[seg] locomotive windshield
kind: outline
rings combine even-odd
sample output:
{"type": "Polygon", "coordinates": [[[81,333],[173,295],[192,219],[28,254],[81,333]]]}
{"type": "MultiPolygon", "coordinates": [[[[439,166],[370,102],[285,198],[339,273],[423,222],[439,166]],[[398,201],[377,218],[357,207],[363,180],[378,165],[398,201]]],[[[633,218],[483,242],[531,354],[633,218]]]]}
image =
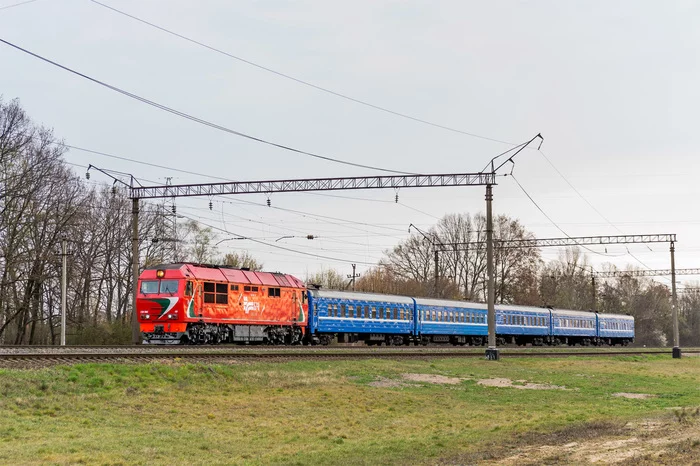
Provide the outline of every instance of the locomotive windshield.
{"type": "Polygon", "coordinates": [[[141,293],[144,294],[173,294],[177,293],[179,280],[150,280],[148,281],[141,281],[141,293]]]}

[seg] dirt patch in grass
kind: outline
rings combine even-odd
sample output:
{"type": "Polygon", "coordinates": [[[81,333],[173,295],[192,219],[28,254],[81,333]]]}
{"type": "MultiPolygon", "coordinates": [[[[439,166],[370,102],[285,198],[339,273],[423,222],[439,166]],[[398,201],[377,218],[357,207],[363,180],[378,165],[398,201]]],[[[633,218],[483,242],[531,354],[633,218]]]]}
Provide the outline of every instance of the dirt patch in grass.
{"type": "Polygon", "coordinates": [[[525,389],[540,390],[567,390],[566,387],[549,384],[530,383],[522,380],[513,381],[507,378],[491,378],[489,379],[484,379],[478,380],[477,384],[479,385],[491,387],[525,389]]]}
{"type": "MultiPolygon", "coordinates": [[[[513,451],[509,453],[502,450],[479,464],[508,466],[561,465],[615,464],[627,466],[660,464],[665,465],[687,464],[700,466],[700,421],[681,423],[667,416],[623,425],[607,424],[586,424],[578,428],[565,430],[540,437],[529,435],[521,437],[513,451]]],[[[446,464],[456,464],[449,460],[446,464]]]]}
{"type": "Polygon", "coordinates": [[[433,374],[404,373],[402,376],[404,379],[415,382],[421,382],[437,384],[442,384],[455,385],[461,383],[463,379],[455,377],[451,377],[433,374]]]}
{"type": "Polygon", "coordinates": [[[632,393],[618,392],[620,393],[615,393],[611,395],[614,397],[619,397],[631,399],[646,399],[655,397],[655,395],[642,393],[632,393]]]}
{"type": "Polygon", "coordinates": [[[376,380],[367,384],[370,386],[378,388],[402,388],[411,386],[413,385],[405,383],[400,380],[387,378],[379,376],[376,380]]]}

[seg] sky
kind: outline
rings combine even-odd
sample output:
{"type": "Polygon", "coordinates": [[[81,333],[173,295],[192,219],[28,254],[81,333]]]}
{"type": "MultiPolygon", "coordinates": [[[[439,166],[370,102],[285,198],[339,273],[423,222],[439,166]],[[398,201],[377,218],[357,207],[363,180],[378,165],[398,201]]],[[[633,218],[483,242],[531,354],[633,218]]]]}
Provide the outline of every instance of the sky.
{"type": "MultiPolygon", "coordinates": [[[[534,2],[418,1],[179,1],[103,0],[105,4],[254,63],[376,106],[477,136],[471,136],[405,118],[327,93],[186,41],[119,14],[89,0],[37,0],[14,6],[22,0],[0,0],[0,38],[119,88],[236,131],[328,157],[410,173],[459,173],[480,171],[492,157],[541,133],[544,138],[541,151],[526,149],[517,156],[513,174],[541,211],[511,177],[500,178],[494,189],[494,212],[515,218],[538,237],[667,233],[677,233],[676,268],[700,268],[700,185],[697,181],[699,135],[697,110],[700,106],[700,3],[692,1],[538,1],[534,2]]],[[[88,164],[129,173],[148,184],[216,182],[215,176],[233,181],[373,175],[381,172],[323,161],[212,129],[125,97],[0,43],[0,94],[5,101],[17,98],[33,120],[50,128],[67,144],[184,171],[174,171],[71,149],[65,157],[80,174],[88,164]]],[[[259,239],[221,241],[218,252],[248,251],[264,263],[266,268],[300,276],[331,268],[347,274],[355,262],[361,274],[407,235],[411,223],[428,230],[443,214],[484,212],[484,187],[461,187],[284,194],[260,195],[177,200],[178,214],[214,227],[220,241],[240,235],[259,239]]],[[[670,268],[668,244],[593,247],[588,259],[598,271],[608,262],[618,267],[670,268]]],[[[562,250],[552,247],[541,251],[544,260],[555,259],[562,250]]],[[[94,173],[90,182],[111,183],[109,179],[94,173]]],[[[697,277],[685,276],[677,280],[692,283],[697,277]]]]}

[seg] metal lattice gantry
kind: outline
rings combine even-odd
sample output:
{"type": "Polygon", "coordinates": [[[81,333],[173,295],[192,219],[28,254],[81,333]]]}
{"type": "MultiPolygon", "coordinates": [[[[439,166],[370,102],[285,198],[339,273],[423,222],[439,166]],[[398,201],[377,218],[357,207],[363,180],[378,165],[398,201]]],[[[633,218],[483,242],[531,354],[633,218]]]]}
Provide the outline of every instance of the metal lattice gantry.
{"type": "Polygon", "coordinates": [[[608,271],[594,272],[594,276],[601,278],[624,277],[624,276],[635,277],[648,277],[661,276],[682,275],[700,275],[700,268],[688,268],[684,269],[677,269],[673,270],[669,269],[642,270],[626,271],[608,271]]]}
{"type": "MultiPolygon", "coordinates": [[[[505,240],[494,239],[494,247],[503,249],[514,248],[530,248],[553,247],[578,246],[624,244],[645,243],[672,243],[676,242],[676,234],[642,234],[640,235],[617,235],[595,236],[540,238],[505,240]]],[[[443,243],[436,244],[442,247],[442,251],[463,251],[462,247],[484,247],[487,242],[481,241],[479,242],[465,242],[443,243]]]]}
{"type": "Polygon", "coordinates": [[[572,237],[549,238],[514,240],[495,240],[495,247],[500,248],[529,248],[550,247],[573,246],[603,245],[620,244],[645,243],[668,243],[676,241],[676,234],[648,234],[646,235],[619,235],[597,236],[572,237]]]}
{"type": "Polygon", "coordinates": [[[200,184],[172,185],[136,187],[130,187],[130,199],[145,199],[179,197],[207,196],[240,194],[298,192],[370,189],[436,187],[465,186],[483,186],[495,184],[495,173],[461,173],[459,174],[418,174],[356,177],[321,178],[280,180],[246,181],[200,184]]]}

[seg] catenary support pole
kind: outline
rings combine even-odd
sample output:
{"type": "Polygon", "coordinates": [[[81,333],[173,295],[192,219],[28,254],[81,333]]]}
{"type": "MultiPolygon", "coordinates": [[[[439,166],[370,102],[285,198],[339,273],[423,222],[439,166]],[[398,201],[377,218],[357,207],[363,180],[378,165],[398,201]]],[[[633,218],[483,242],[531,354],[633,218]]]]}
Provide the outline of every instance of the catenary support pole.
{"type": "Polygon", "coordinates": [[[592,311],[597,312],[597,298],[596,294],[597,290],[596,291],[595,275],[592,270],[591,278],[592,294],[592,311]]]}
{"type": "Polygon", "coordinates": [[[133,293],[132,298],[132,302],[133,306],[131,319],[132,333],[132,344],[138,344],[140,340],[137,307],[136,305],[138,292],[137,285],[139,273],[139,254],[138,233],[139,211],[139,198],[133,198],[132,201],[132,289],[133,293]]]}
{"type": "Polygon", "coordinates": [[[435,298],[439,298],[439,291],[438,293],[439,287],[439,251],[435,245],[436,248],[434,252],[434,291],[435,289],[434,294],[435,298]]]}
{"type": "Polygon", "coordinates": [[[492,194],[492,185],[488,184],[486,187],[486,230],[487,236],[486,240],[487,252],[487,300],[488,312],[487,316],[488,332],[488,347],[486,351],[486,359],[491,360],[499,360],[499,351],[496,346],[496,327],[494,278],[493,249],[493,241],[492,194]]]}
{"type": "Polygon", "coordinates": [[[356,264],[352,263],[354,264],[351,264],[352,268],[352,275],[348,275],[348,279],[349,277],[351,279],[352,291],[356,291],[356,280],[359,276],[359,274],[356,274],[356,264]]]}
{"type": "Polygon", "coordinates": [[[672,299],[672,309],[673,331],[673,348],[672,352],[673,358],[681,358],[681,350],[679,344],[679,332],[678,315],[677,298],[675,264],[675,246],[673,240],[670,244],[671,264],[672,299]]]}
{"type": "Polygon", "coordinates": [[[67,290],[67,241],[64,237],[61,242],[62,270],[61,295],[61,333],[60,342],[61,346],[66,346],[66,312],[67,290]]]}

